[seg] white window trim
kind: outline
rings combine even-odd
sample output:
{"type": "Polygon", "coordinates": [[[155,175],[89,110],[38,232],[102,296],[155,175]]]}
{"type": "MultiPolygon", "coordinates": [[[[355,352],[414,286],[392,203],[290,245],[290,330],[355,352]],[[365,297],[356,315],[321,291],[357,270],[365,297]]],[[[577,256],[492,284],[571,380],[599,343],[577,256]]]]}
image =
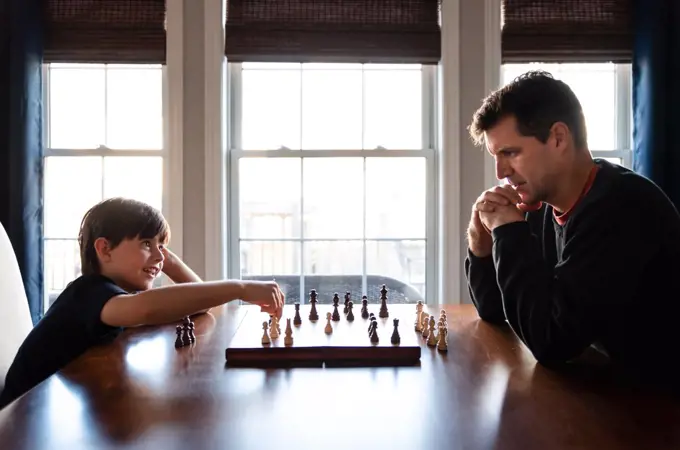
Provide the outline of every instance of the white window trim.
{"type": "MultiPolygon", "coordinates": [[[[426,200],[426,233],[425,237],[426,249],[426,302],[435,304],[436,300],[437,260],[437,200],[436,151],[433,147],[436,134],[435,90],[437,66],[423,66],[422,103],[423,149],[415,150],[341,150],[292,150],[288,149],[272,150],[241,150],[241,122],[242,100],[241,79],[242,65],[237,63],[227,64],[227,80],[229,101],[226,116],[230,147],[228,161],[229,172],[227,215],[229,217],[227,239],[229,252],[225,253],[228,267],[227,276],[236,279],[240,278],[240,245],[239,182],[239,159],[252,157],[305,158],[354,157],[360,158],[375,157],[397,158],[404,157],[425,157],[427,175],[426,200]]],[[[368,291],[366,271],[366,248],[364,244],[362,257],[363,265],[362,270],[363,274],[362,287],[363,293],[368,291]]],[[[344,239],[336,239],[346,241],[398,241],[410,239],[405,237],[397,239],[374,239],[370,238],[344,239]]],[[[309,239],[302,236],[298,238],[271,240],[302,242],[323,240],[329,242],[335,239],[309,239]]],[[[300,302],[304,303],[306,299],[304,274],[300,274],[300,302]]],[[[301,272],[304,267],[304,251],[301,255],[301,272]]],[[[413,240],[424,240],[420,237],[413,240]]],[[[304,198],[300,199],[304,206],[304,198]]],[[[268,239],[256,239],[260,241],[268,239]]]]}

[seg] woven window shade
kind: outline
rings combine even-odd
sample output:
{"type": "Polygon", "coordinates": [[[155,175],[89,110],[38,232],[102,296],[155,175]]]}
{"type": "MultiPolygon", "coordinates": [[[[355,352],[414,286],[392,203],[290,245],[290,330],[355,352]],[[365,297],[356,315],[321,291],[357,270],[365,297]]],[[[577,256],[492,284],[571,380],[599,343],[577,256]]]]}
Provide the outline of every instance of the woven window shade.
{"type": "Polygon", "coordinates": [[[228,0],[225,36],[225,55],[230,62],[256,61],[269,62],[369,62],[394,63],[435,63],[439,61],[441,52],[440,21],[440,0],[228,0]]]}
{"type": "Polygon", "coordinates": [[[503,0],[502,5],[503,26],[502,31],[502,58],[504,62],[630,62],[632,57],[633,41],[632,18],[632,0],[503,0]]]}
{"type": "Polygon", "coordinates": [[[165,0],[44,0],[45,39],[44,58],[46,62],[107,63],[165,63],[166,46],[165,25],[165,0]]]}

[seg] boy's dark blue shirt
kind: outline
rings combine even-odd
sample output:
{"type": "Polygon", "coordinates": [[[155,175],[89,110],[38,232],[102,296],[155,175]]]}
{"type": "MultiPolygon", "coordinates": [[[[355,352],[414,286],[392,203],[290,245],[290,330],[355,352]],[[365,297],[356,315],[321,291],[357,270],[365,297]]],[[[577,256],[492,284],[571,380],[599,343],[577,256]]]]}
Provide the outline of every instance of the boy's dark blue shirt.
{"type": "Polygon", "coordinates": [[[0,409],[4,407],[29,390],[61,369],[93,346],[111,342],[123,328],[109,326],[101,321],[101,312],[107,301],[116,296],[128,293],[108,278],[101,275],[86,275],[78,278],[68,285],[49,309],[45,315],[30,332],[19,349],[5,379],[4,389],[0,395],[0,409]]]}

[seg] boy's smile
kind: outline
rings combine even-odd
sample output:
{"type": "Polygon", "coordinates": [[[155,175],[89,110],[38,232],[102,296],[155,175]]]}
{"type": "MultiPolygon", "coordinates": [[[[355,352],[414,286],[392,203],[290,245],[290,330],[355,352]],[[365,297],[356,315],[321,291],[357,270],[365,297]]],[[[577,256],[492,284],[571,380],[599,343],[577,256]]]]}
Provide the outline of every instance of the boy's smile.
{"type": "Polygon", "coordinates": [[[101,274],[111,279],[123,288],[131,292],[148,290],[153,286],[153,282],[162,271],[164,258],[163,251],[165,244],[159,237],[146,239],[136,238],[122,240],[119,245],[112,249],[105,243],[99,243],[98,254],[100,256],[101,274]]]}

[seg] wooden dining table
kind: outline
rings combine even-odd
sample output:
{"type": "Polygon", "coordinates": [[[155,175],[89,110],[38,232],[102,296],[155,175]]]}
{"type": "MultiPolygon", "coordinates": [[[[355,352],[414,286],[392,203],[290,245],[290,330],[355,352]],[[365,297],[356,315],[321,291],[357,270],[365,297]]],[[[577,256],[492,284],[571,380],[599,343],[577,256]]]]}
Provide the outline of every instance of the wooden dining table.
{"type": "MultiPolygon", "coordinates": [[[[185,449],[503,449],[680,449],[680,405],[661,393],[635,389],[592,372],[563,371],[541,367],[509,327],[492,325],[481,320],[472,305],[426,306],[431,313],[447,310],[448,351],[444,353],[422,342],[420,364],[401,367],[368,367],[232,368],[225,364],[225,351],[243,316],[254,307],[231,304],[194,317],[196,344],[175,349],[175,324],[125,330],[111,345],[94,348],[0,412],[0,449],[16,450],[185,449]]],[[[401,333],[415,333],[416,305],[390,305],[390,312],[405,317],[401,333]]]]}

